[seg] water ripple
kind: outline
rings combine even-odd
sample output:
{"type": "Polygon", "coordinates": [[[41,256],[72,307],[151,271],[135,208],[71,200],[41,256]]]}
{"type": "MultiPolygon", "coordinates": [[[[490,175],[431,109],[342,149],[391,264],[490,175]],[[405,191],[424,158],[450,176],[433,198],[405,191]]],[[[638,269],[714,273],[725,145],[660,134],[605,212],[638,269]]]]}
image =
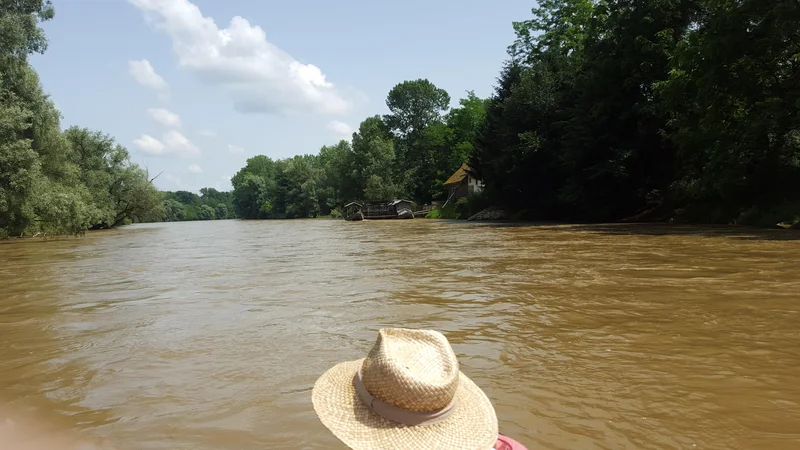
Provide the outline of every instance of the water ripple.
{"type": "Polygon", "coordinates": [[[507,226],[423,220],[352,223],[308,220],[288,222],[230,221],[141,225],[46,243],[20,242],[0,245],[0,401],[15,408],[36,410],[62,426],[121,449],[316,448],[341,447],[313,415],[309,392],[318,376],[336,362],[364,357],[381,326],[433,327],[447,334],[467,375],[486,391],[497,409],[501,430],[533,448],[792,449],[800,447],[800,338],[798,332],[800,242],[696,228],[623,228],[611,226],[507,226]]]}

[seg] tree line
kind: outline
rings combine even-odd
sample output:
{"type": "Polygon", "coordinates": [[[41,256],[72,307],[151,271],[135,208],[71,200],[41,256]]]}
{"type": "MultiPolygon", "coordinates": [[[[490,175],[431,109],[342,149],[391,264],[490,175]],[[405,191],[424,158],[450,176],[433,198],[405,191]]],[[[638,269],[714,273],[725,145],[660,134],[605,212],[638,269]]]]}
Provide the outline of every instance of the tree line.
{"type": "Polygon", "coordinates": [[[246,165],[231,180],[233,187],[233,202],[236,214],[245,219],[298,218],[325,216],[340,217],[342,205],[353,200],[382,200],[406,197],[422,204],[445,196],[444,181],[469,158],[474,151],[478,129],[485,120],[486,99],[479,99],[472,91],[459,101],[459,107],[450,108],[450,95],[426,79],[401,82],[389,92],[386,101],[390,114],[365,118],[350,141],[342,140],[336,144],[322,147],[317,155],[299,155],[292,158],[277,160],[261,155],[248,159],[246,165]]]}
{"type": "Polygon", "coordinates": [[[800,3],[795,0],[540,0],[530,20],[514,23],[516,36],[487,109],[486,121],[471,160],[484,179],[491,198],[527,216],[543,219],[602,221],[671,219],[690,222],[774,225],[777,221],[800,221],[800,3]]]}
{"type": "Polygon", "coordinates": [[[305,217],[334,212],[347,201],[406,197],[421,203],[444,198],[443,181],[466,160],[485,184],[487,201],[513,211],[519,218],[582,221],[669,220],[692,222],[773,225],[779,221],[800,221],[800,26],[800,4],[795,0],[541,0],[529,20],[513,23],[516,36],[489,100],[470,95],[449,111],[449,95],[426,80],[405,81],[394,87],[385,100],[391,114],[366,118],[351,140],[322,148],[319,153],[275,162],[262,155],[252,159],[233,179],[235,209],[244,218],[305,217]]]}
{"type": "Polygon", "coordinates": [[[800,4],[795,0],[540,0],[530,19],[514,23],[515,36],[491,97],[483,100],[470,92],[452,109],[450,95],[424,78],[399,83],[387,94],[388,115],[367,117],[349,140],[322,147],[318,154],[278,160],[256,155],[232,178],[233,192],[158,192],[152,183],[154,176],[131,161],[127,150],[103,132],[73,126],[62,132],[59,113],[42,88],[27,56],[46,51],[47,41],[37,23],[54,17],[51,1],[24,0],[0,4],[0,236],[75,233],[140,221],[337,216],[348,201],[405,197],[422,204],[445,197],[444,181],[466,160],[485,184],[485,201],[507,208],[522,218],[591,221],[648,220],[773,225],[780,221],[800,222],[800,26],[800,4]]]}
{"type": "Polygon", "coordinates": [[[102,132],[75,127],[62,131],[60,124],[61,115],[42,88],[38,75],[28,62],[28,55],[45,52],[47,41],[37,22],[52,19],[54,11],[50,1],[24,0],[0,4],[0,118],[0,237],[43,234],[79,234],[88,229],[109,228],[136,220],[141,221],[158,219],[162,199],[146,170],[131,162],[128,151],[102,132]]]}
{"type": "Polygon", "coordinates": [[[0,236],[80,234],[87,230],[109,228],[132,222],[226,219],[235,217],[231,193],[203,187],[200,196],[186,191],[160,192],[153,185],[154,175],[131,161],[129,152],[108,135],[102,132],[74,126],[62,131],[60,122],[61,115],[43,89],[37,74],[27,60],[32,53],[44,53],[47,47],[47,39],[38,24],[53,18],[54,10],[50,1],[25,0],[0,4],[0,128],[0,236]]]}
{"type": "Polygon", "coordinates": [[[232,192],[219,191],[213,188],[200,188],[200,195],[184,190],[163,192],[163,208],[161,220],[167,222],[181,221],[233,219],[237,217],[234,211],[232,192]]]}

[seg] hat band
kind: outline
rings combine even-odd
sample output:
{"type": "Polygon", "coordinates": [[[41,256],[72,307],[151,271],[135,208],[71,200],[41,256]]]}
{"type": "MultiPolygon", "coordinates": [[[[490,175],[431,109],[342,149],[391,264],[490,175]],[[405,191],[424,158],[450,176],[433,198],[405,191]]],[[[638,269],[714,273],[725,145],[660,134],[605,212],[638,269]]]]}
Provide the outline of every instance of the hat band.
{"type": "Polygon", "coordinates": [[[455,408],[456,402],[456,395],[446,407],[440,410],[431,412],[422,412],[412,411],[395,406],[374,398],[368,391],[363,383],[361,368],[359,369],[354,377],[353,383],[357,393],[362,402],[366,405],[375,413],[382,417],[391,421],[410,426],[429,425],[437,423],[446,419],[451,415],[455,408]]]}

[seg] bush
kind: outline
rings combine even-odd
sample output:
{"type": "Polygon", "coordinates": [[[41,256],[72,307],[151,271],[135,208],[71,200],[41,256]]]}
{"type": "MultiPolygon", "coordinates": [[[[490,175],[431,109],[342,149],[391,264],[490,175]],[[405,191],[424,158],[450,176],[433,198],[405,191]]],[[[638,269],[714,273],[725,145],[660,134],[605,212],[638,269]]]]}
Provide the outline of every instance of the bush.
{"type": "Polygon", "coordinates": [[[458,219],[465,220],[490,206],[489,198],[482,193],[477,194],[472,194],[466,197],[463,197],[454,203],[450,203],[443,207],[438,207],[427,214],[425,218],[438,219],[458,219]]]}
{"type": "Polygon", "coordinates": [[[734,223],[742,225],[753,225],[763,227],[774,227],[779,223],[791,224],[800,222],[800,202],[789,202],[782,204],[767,208],[763,208],[754,207],[740,215],[734,223]]]}
{"type": "Polygon", "coordinates": [[[455,218],[461,219],[465,219],[469,217],[468,202],[468,197],[461,197],[455,204],[453,210],[454,210],[455,218]]]}
{"type": "Polygon", "coordinates": [[[426,218],[437,219],[459,219],[457,212],[456,214],[456,209],[455,204],[449,204],[444,207],[438,207],[427,214],[426,218]]]}

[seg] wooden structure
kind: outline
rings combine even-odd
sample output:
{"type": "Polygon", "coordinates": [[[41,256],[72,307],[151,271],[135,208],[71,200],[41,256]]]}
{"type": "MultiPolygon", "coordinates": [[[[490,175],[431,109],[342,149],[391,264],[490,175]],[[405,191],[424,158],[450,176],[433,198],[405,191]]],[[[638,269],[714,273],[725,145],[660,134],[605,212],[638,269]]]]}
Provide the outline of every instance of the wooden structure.
{"type": "Polygon", "coordinates": [[[448,198],[444,205],[456,201],[461,198],[474,193],[478,193],[482,191],[483,187],[482,181],[476,178],[474,172],[466,162],[449,178],[444,182],[444,186],[448,189],[448,198]]]}
{"type": "Polygon", "coordinates": [[[371,220],[386,219],[409,219],[414,218],[413,209],[415,205],[413,202],[406,200],[393,200],[389,201],[377,201],[361,203],[353,202],[345,205],[345,220],[362,220],[367,219],[371,220]]]}
{"type": "Polygon", "coordinates": [[[364,216],[361,211],[363,204],[356,202],[352,202],[345,205],[345,212],[344,216],[345,220],[356,221],[363,220],[364,216]]]}

